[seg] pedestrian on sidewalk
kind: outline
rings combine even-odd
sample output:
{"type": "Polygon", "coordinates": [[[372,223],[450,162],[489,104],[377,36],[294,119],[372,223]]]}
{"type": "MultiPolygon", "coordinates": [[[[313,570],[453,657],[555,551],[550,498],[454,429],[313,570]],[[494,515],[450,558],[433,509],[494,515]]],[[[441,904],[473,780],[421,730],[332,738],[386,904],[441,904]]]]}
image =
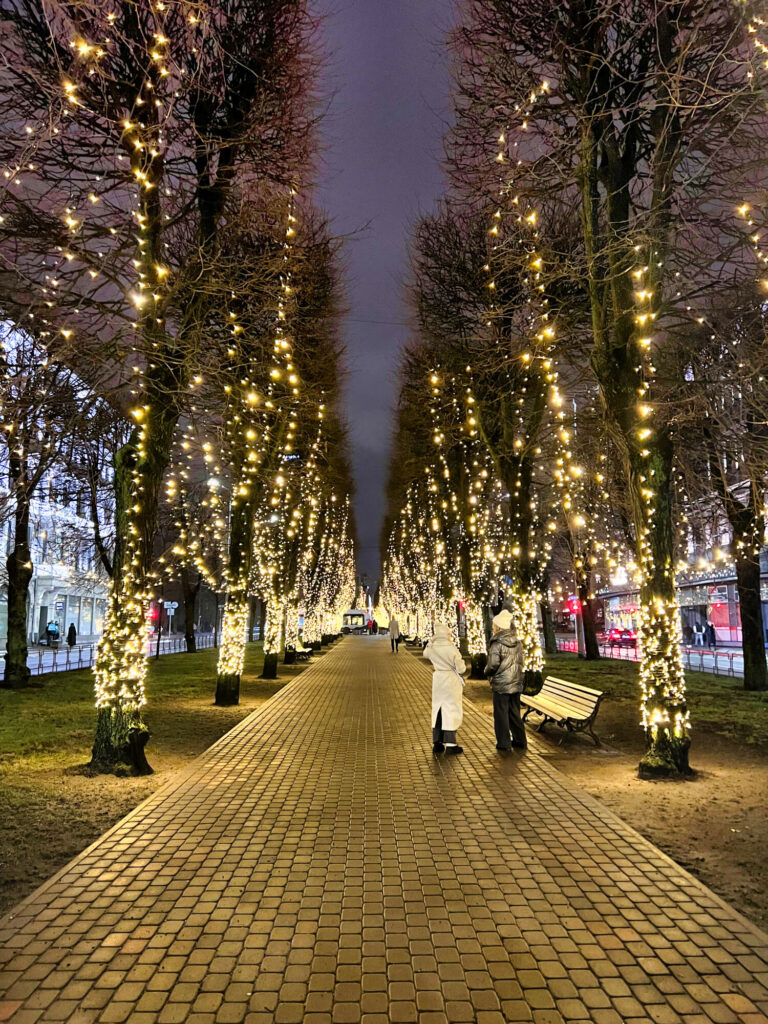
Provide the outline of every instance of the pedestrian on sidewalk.
{"type": "Polygon", "coordinates": [[[527,745],[527,735],[520,713],[520,698],[523,688],[523,650],[515,629],[512,615],[508,608],[503,608],[493,620],[493,634],[489,646],[485,674],[489,679],[493,694],[494,725],[497,750],[504,752],[514,748],[525,749],[527,745]]]}
{"type": "Polygon", "coordinates": [[[715,628],[712,622],[708,620],[705,630],[705,634],[707,645],[710,649],[715,649],[717,641],[715,628]]]}
{"type": "Polygon", "coordinates": [[[399,623],[395,615],[391,613],[388,628],[390,636],[392,653],[398,653],[400,638],[400,630],[399,623]]]}
{"type": "Polygon", "coordinates": [[[463,721],[463,688],[465,684],[463,677],[467,671],[467,667],[459,651],[453,644],[449,626],[438,623],[434,629],[434,635],[423,651],[423,656],[433,664],[432,709],[433,754],[444,752],[449,755],[463,754],[463,748],[457,743],[457,731],[463,721]]]}
{"type": "Polygon", "coordinates": [[[74,622],[72,622],[69,627],[67,635],[67,642],[70,648],[72,648],[76,645],[77,637],[77,631],[74,622]]]}

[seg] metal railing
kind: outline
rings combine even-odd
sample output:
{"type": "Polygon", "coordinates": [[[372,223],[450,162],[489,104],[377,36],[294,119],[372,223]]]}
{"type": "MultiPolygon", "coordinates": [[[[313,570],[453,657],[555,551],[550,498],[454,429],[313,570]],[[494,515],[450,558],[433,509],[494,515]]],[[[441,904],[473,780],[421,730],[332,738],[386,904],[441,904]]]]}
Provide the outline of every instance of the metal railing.
{"type": "MultiPolygon", "coordinates": [[[[32,675],[37,675],[56,672],[73,671],[92,667],[96,657],[97,643],[71,646],[65,645],[57,648],[41,647],[30,648],[27,663],[32,675]]],[[[186,652],[186,641],[184,635],[180,634],[162,638],[160,642],[160,655],[186,652]]],[[[196,650],[209,649],[217,645],[216,633],[195,634],[196,650]]],[[[153,635],[148,638],[146,652],[149,658],[157,653],[157,637],[153,635]]],[[[252,630],[251,641],[259,640],[259,627],[252,630]]]]}
{"type": "MultiPolygon", "coordinates": [[[[721,650],[687,646],[682,648],[683,661],[686,668],[690,670],[743,679],[744,672],[742,651],[738,650],[721,650]]],[[[618,660],[639,661],[639,654],[637,648],[604,642],[599,644],[601,657],[618,660]]],[[[578,653],[578,642],[574,639],[556,638],[557,650],[563,652],[578,653]]]]}

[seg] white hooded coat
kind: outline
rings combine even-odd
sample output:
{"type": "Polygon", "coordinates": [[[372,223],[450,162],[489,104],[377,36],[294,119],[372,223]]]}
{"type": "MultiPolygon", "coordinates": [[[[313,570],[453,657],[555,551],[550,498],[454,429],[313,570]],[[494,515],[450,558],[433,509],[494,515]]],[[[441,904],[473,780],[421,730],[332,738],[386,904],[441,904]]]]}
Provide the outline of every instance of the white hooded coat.
{"type": "Polygon", "coordinates": [[[454,731],[460,727],[463,719],[462,699],[464,682],[463,676],[468,670],[461,655],[452,642],[450,628],[439,623],[435,628],[433,637],[424,650],[423,654],[433,665],[432,702],[432,728],[436,723],[438,711],[442,711],[441,726],[444,731],[454,731]]]}

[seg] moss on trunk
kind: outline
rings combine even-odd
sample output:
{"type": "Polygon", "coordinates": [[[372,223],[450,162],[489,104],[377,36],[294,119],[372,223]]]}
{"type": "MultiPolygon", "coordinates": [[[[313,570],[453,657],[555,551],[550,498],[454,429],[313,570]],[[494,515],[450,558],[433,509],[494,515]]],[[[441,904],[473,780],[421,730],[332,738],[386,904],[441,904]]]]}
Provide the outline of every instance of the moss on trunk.
{"type": "Polygon", "coordinates": [[[145,754],[145,747],[149,739],[150,733],[138,710],[103,707],[98,711],[96,732],[90,765],[93,770],[120,775],[145,775],[152,774],[152,769],[148,763],[145,754]]]}

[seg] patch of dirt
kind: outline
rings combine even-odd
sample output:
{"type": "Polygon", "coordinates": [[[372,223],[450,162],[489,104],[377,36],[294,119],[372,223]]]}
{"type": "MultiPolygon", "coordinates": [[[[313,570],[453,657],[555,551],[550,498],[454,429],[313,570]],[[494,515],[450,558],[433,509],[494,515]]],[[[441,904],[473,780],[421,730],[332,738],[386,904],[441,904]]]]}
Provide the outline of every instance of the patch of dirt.
{"type": "MultiPolygon", "coordinates": [[[[556,726],[548,725],[540,735],[548,760],[723,898],[759,926],[768,930],[768,865],[765,854],[768,843],[768,814],[765,807],[768,788],[768,751],[694,727],[690,759],[696,775],[681,781],[647,781],[637,778],[637,766],[644,748],[635,710],[622,703],[603,702],[595,728],[604,745],[596,749],[587,736],[563,734],[556,726]]],[[[483,710],[493,712],[488,683],[470,681],[464,695],[483,710]]]]}

